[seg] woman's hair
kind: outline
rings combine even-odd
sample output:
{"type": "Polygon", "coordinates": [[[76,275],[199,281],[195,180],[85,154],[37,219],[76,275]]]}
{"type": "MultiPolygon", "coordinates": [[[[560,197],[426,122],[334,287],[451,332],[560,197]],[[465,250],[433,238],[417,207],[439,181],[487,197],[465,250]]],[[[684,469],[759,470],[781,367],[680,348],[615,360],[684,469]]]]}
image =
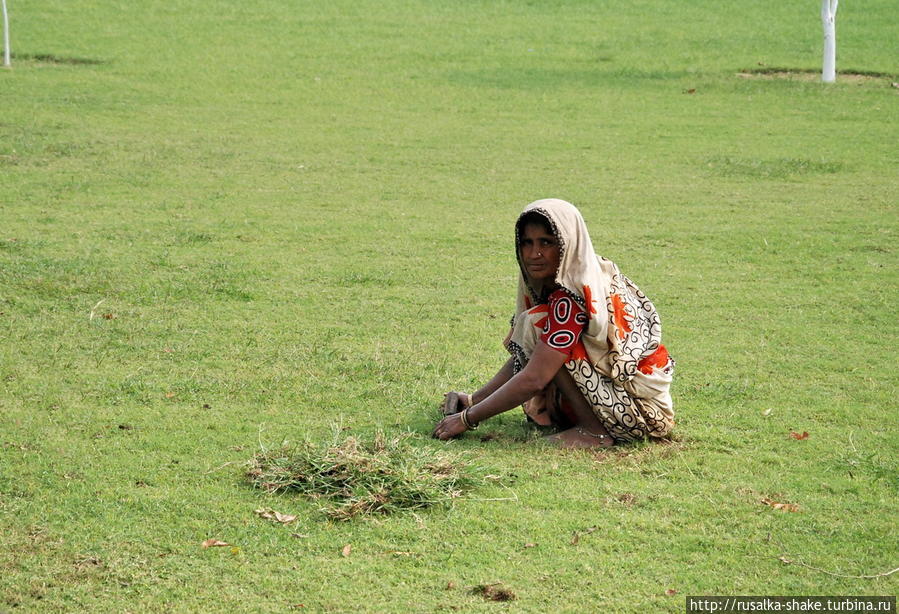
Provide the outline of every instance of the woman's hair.
{"type": "Polygon", "coordinates": [[[516,242],[520,243],[520,238],[526,225],[537,225],[542,226],[547,233],[555,236],[555,233],[549,220],[542,214],[536,211],[529,211],[521,216],[516,223],[516,242]]]}

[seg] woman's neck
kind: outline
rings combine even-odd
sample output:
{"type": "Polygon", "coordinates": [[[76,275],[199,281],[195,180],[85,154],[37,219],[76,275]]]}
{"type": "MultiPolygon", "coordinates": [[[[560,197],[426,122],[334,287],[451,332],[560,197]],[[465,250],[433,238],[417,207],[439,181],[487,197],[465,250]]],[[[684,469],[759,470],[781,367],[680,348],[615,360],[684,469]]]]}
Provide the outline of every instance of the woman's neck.
{"type": "Polygon", "coordinates": [[[548,282],[540,286],[535,288],[542,301],[546,301],[551,294],[559,288],[559,285],[553,281],[554,282],[548,282]]]}

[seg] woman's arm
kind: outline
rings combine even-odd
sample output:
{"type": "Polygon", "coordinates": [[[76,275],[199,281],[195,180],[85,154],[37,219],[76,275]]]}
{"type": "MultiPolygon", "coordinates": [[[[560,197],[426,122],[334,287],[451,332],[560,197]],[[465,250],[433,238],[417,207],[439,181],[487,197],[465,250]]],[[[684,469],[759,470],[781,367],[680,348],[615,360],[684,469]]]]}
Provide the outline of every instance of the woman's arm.
{"type": "MultiPolygon", "coordinates": [[[[511,359],[497,374],[492,380],[474,395],[475,404],[468,410],[467,417],[470,422],[479,422],[520,405],[544,389],[569,358],[564,354],[551,348],[543,342],[538,343],[528,363],[522,371],[503,382],[502,378],[506,373],[511,374],[511,359]],[[496,387],[486,392],[492,385],[496,387]]],[[[467,430],[462,420],[461,412],[445,417],[435,428],[434,435],[441,439],[449,439],[467,430]]]]}

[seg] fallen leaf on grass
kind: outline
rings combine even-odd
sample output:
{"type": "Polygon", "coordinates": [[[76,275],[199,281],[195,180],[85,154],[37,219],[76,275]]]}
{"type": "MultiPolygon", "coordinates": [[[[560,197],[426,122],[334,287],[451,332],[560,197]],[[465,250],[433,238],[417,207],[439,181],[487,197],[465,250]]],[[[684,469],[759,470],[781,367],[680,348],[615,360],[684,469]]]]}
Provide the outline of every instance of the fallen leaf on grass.
{"type": "Polygon", "coordinates": [[[201,543],[203,548],[217,547],[221,547],[230,546],[230,544],[224,541],[213,538],[210,538],[201,543]]]}
{"type": "Polygon", "coordinates": [[[786,564],[791,564],[794,562],[793,561],[785,556],[781,556],[777,558],[783,563],[786,564]]]}
{"type": "Polygon", "coordinates": [[[533,543],[526,543],[525,545],[524,543],[524,548],[532,548],[536,547],[537,544],[533,543]]]}
{"type": "Polygon", "coordinates": [[[494,583],[492,584],[485,584],[476,586],[471,590],[475,594],[479,594],[488,600],[502,602],[516,600],[516,595],[512,590],[505,587],[498,583],[494,583]]]}
{"type": "Polygon", "coordinates": [[[590,527],[581,531],[574,531],[571,541],[571,545],[577,545],[579,541],[580,535],[584,535],[589,534],[596,531],[598,527],[590,527]]]}
{"type": "Polygon", "coordinates": [[[79,570],[83,570],[92,567],[100,567],[104,565],[102,560],[94,556],[88,555],[83,556],[79,556],[77,560],[73,563],[79,570]]]}
{"type": "Polygon", "coordinates": [[[456,586],[455,582],[451,581],[450,581],[446,583],[445,590],[452,590],[456,588],[456,586]]]}
{"type": "Polygon", "coordinates": [[[762,416],[765,417],[769,416],[772,413],[773,409],[774,408],[769,408],[763,411],[762,412],[762,416]]]}
{"type": "Polygon", "coordinates": [[[350,555],[352,548],[350,544],[348,544],[343,547],[341,551],[341,555],[344,557],[348,557],[350,555]]]}
{"type": "Polygon", "coordinates": [[[106,313],[101,316],[105,319],[110,320],[114,319],[117,317],[113,314],[111,313],[106,313]]]}
{"type": "Polygon", "coordinates": [[[168,399],[174,398],[176,395],[176,393],[172,392],[168,392],[163,396],[168,399]]]}
{"type": "Polygon", "coordinates": [[[309,537],[309,534],[292,533],[291,532],[291,536],[298,539],[304,539],[309,537]]]}
{"type": "Polygon", "coordinates": [[[796,440],[803,440],[808,438],[810,434],[806,431],[800,434],[793,431],[790,431],[790,437],[796,440]]]}
{"type": "Polygon", "coordinates": [[[678,592],[677,590],[668,588],[665,592],[665,594],[668,596],[673,596],[677,594],[678,592]]]}
{"type": "Polygon", "coordinates": [[[684,93],[689,94],[694,94],[696,93],[696,89],[695,88],[692,88],[685,90],[684,93]]]}
{"type": "Polygon", "coordinates": [[[253,512],[262,518],[285,524],[295,521],[298,517],[295,515],[283,514],[279,512],[266,508],[255,509],[253,512]]]}
{"type": "Polygon", "coordinates": [[[761,499],[761,502],[771,507],[776,510],[791,512],[799,512],[799,507],[797,504],[776,502],[767,497],[761,499]]]}

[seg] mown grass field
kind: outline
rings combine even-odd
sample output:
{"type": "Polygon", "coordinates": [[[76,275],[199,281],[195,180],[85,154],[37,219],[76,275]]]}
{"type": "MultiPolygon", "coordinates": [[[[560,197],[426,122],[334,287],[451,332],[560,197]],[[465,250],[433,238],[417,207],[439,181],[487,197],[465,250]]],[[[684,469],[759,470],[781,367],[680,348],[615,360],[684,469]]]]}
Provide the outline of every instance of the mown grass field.
{"type": "Polygon", "coordinates": [[[682,612],[686,594],[895,595],[897,590],[899,497],[896,360],[899,100],[895,3],[889,0],[842,6],[837,20],[838,70],[882,74],[826,86],[800,76],[820,65],[821,32],[817,3],[613,2],[212,2],[9,1],[14,66],[0,77],[0,611],[682,612]],[[662,316],[665,342],[676,359],[676,443],[597,454],[547,449],[513,411],[448,445],[428,439],[443,391],[475,388],[499,367],[516,285],[511,225],[524,204],[541,197],[561,197],[581,207],[596,246],[652,297],[662,316]],[[242,475],[245,462],[263,446],[329,435],[335,424],[360,437],[412,431],[417,446],[458,452],[474,466],[483,484],[449,507],[343,523],[327,521],[308,500],[252,490],[242,475]],[[493,603],[470,589],[497,581],[517,598],[493,603]],[[253,514],[264,506],[299,518],[285,526],[253,514]],[[795,78],[765,77],[767,68],[797,71],[795,78]],[[763,499],[798,505],[797,513],[773,509],[763,499]],[[201,548],[212,537],[232,546],[201,548]]]}

